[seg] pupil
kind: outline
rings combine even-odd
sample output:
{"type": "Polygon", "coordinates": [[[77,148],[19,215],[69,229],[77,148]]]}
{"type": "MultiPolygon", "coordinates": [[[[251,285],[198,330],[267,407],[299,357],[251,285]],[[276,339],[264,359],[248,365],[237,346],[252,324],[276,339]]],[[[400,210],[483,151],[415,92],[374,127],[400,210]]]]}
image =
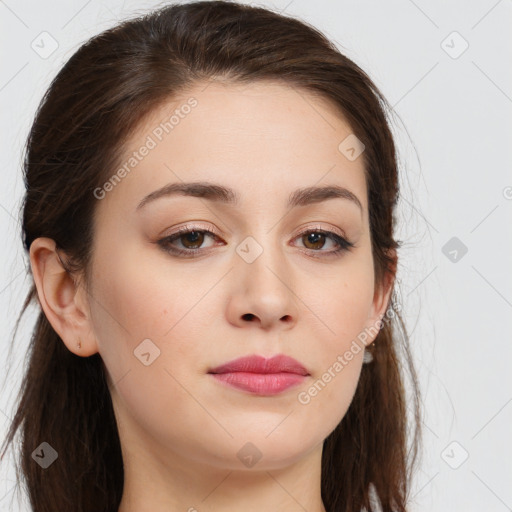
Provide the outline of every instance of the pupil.
{"type": "Polygon", "coordinates": [[[188,247],[190,246],[186,244],[197,244],[199,238],[199,245],[201,245],[201,238],[202,234],[198,231],[192,231],[184,235],[185,239],[185,241],[184,245],[188,247]]]}
{"type": "Polygon", "coordinates": [[[308,243],[310,243],[314,245],[318,245],[320,243],[321,246],[322,244],[320,240],[324,235],[321,233],[309,233],[311,234],[307,235],[307,239],[308,243]]]}

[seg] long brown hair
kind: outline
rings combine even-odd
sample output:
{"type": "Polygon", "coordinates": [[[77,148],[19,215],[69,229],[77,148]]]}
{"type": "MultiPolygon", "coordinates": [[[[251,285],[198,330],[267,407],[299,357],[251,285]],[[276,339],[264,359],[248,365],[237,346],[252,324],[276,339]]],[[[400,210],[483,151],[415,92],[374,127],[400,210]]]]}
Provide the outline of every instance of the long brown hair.
{"type": "MultiPolygon", "coordinates": [[[[357,138],[365,144],[364,159],[368,197],[370,228],[376,283],[396,271],[396,260],[389,251],[401,245],[394,238],[394,213],[399,191],[396,151],[388,120],[389,105],[367,74],[343,54],[320,32],[304,22],[263,8],[222,1],[202,1],[193,3],[173,4],[124,22],[90,39],[76,51],[52,82],[40,103],[24,149],[24,178],[26,189],[22,212],[22,234],[25,251],[37,237],[50,237],[67,256],[67,272],[83,272],[87,286],[93,235],[93,217],[97,203],[93,190],[105,183],[120,162],[123,145],[132,131],[159,105],[198,82],[218,77],[235,83],[265,80],[279,81],[328,100],[348,122],[357,138]]],[[[123,489],[123,464],[120,443],[103,361],[99,354],[80,358],[68,350],[40,309],[29,347],[25,377],[19,394],[16,412],[4,444],[2,457],[19,429],[21,438],[16,469],[20,480],[20,467],[34,512],[74,511],[117,512],[123,489]],[[34,461],[31,454],[40,443],[47,442],[58,452],[58,460],[44,471],[34,461]]],[[[387,308],[395,314],[384,324],[371,348],[373,362],[363,365],[358,386],[346,415],[323,443],[321,497],[328,512],[374,511],[377,497],[383,511],[405,511],[421,437],[418,383],[408,346],[408,335],[394,300],[387,308]],[[409,423],[404,384],[404,375],[410,376],[413,414],[409,423]]],[[[31,288],[17,321],[38,297],[32,277],[31,288]]]]}

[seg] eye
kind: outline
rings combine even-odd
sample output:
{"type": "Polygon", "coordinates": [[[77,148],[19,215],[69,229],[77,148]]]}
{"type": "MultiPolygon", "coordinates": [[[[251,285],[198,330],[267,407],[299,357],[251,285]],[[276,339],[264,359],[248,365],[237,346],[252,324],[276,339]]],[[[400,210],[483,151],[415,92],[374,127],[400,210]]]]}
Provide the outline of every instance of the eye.
{"type": "Polygon", "coordinates": [[[157,242],[163,249],[172,254],[187,256],[194,255],[199,252],[202,252],[201,248],[206,238],[218,238],[216,234],[209,230],[194,228],[196,227],[184,226],[175,233],[162,239],[157,242]],[[176,247],[175,242],[179,242],[183,248],[176,247]]]}
{"type": "MultiPolygon", "coordinates": [[[[300,234],[299,236],[305,248],[310,250],[313,252],[327,253],[327,255],[335,255],[354,247],[354,245],[344,238],[334,232],[321,229],[311,229],[300,234]],[[327,241],[329,241],[334,244],[334,250],[321,250],[325,246],[327,241]]],[[[317,257],[316,253],[314,256],[317,257]]]]}
{"type": "MultiPolygon", "coordinates": [[[[214,232],[194,226],[183,226],[175,233],[158,240],[157,243],[167,252],[176,256],[193,257],[198,254],[206,252],[206,250],[214,246],[214,243],[206,247],[202,247],[205,241],[209,238],[213,240],[220,238],[214,232]],[[177,241],[182,247],[176,245],[177,241]]],[[[317,228],[313,228],[299,234],[294,240],[300,238],[303,244],[304,250],[315,257],[329,256],[336,255],[351,249],[354,245],[343,237],[334,232],[317,228]],[[334,249],[330,250],[322,250],[326,244],[327,241],[334,245],[334,249]]]]}

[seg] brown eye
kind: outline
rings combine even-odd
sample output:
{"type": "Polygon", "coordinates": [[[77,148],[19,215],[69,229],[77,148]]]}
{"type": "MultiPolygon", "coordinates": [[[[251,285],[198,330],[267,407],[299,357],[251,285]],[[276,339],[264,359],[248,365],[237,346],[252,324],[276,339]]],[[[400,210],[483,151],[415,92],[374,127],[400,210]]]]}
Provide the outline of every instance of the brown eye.
{"type": "Polygon", "coordinates": [[[300,240],[303,248],[307,250],[310,255],[316,257],[326,257],[339,255],[345,251],[349,251],[355,245],[344,238],[333,232],[317,228],[318,229],[311,229],[302,233],[302,235],[297,236],[300,240]],[[329,243],[331,243],[333,247],[329,248],[329,243]]]}
{"type": "Polygon", "coordinates": [[[326,237],[325,233],[317,232],[310,232],[303,235],[302,238],[305,247],[309,249],[320,249],[324,246],[326,237]]]}
{"type": "Polygon", "coordinates": [[[203,244],[204,238],[204,232],[200,231],[190,231],[180,235],[179,239],[185,248],[194,249],[199,247],[203,244]]]}
{"type": "Polygon", "coordinates": [[[209,239],[213,241],[218,238],[216,234],[208,230],[190,228],[186,226],[175,233],[169,236],[164,237],[157,242],[166,252],[185,257],[191,257],[213,247],[213,245],[204,247],[205,242],[209,239]]]}

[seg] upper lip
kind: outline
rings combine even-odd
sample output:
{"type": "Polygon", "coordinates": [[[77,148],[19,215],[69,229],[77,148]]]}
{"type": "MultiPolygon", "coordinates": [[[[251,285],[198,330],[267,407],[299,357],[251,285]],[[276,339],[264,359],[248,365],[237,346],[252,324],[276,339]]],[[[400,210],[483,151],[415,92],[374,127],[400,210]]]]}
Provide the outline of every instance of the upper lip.
{"type": "Polygon", "coordinates": [[[263,374],[282,373],[292,373],[305,376],[310,374],[306,368],[296,360],[288,356],[279,354],[268,359],[262,356],[254,355],[239,358],[209,370],[208,373],[217,374],[224,373],[243,372],[263,374]]]}

